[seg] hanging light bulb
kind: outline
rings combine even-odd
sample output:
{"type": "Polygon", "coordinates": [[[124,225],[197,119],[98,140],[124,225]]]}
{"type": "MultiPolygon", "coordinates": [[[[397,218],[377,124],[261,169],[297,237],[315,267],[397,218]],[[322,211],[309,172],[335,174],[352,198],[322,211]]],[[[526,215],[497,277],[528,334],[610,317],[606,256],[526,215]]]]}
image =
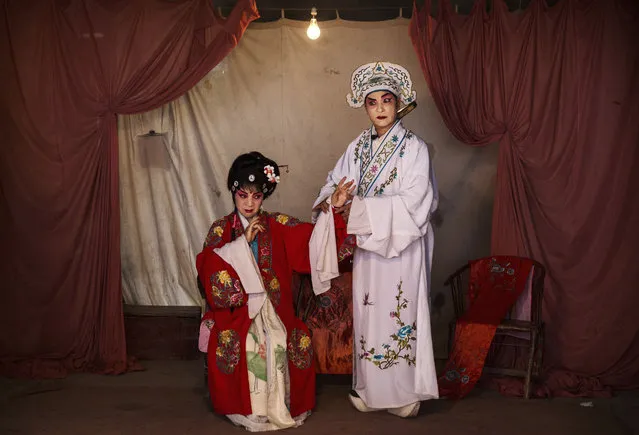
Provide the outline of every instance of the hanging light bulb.
{"type": "Polygon", "coordinates": [[[318,26],[316,17],[317,13],[317,10],[314,6],[311,11],[311,15],[312,17],[310,21],[309,27],[307,29],[307,35],[311,40],[315,40],[319,38],[321,32],[319,26],[318,26]]]}

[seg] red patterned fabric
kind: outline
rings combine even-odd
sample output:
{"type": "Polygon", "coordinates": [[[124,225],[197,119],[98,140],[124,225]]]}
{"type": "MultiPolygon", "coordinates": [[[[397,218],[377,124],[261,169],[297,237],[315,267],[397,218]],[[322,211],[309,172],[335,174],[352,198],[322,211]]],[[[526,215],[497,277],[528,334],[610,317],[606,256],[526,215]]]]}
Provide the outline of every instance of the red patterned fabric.
{"type": "MultiPolygon", "coordinates": [[[[238,238],[244,232],[237,214],[233,213],[211,224],[202,252],[197,256],[197,266],[199,281],[203,284],[208,305],[212,309],[204,318],[213,320],[208,346],[208,380],[211,399],[214,410],[220,414],[240,414],[247,415],[252,414],[247,372],[246,339],[252,320],[248,316],[248,297],[235,270],[213,251],[238,238]]],[[[310,334],[305,324],[295,315],[291,280],[294,273],[310,273],[309,244],[313,226],[286,215],[277,213],[262,213],[260,217],[265,225],[265,232],[258,233],[258,265],[268,296],[287,331],[288,366],[290,379],[290,413],[294,417],[312,409],[315,404],[315,373],[313,349],[310,345],[310,334]]],[[[341,244],[346,236],[344,221],[339,215],[335,215],[337,244],[341,244]]]]}
{"type": "Polygon", "coordinates": [[[462,398],[472,390],[482,373],[486,357],[498,325],[523,291],[533,266],[532,260],[506,256],[494,256],[470,262],[470,277],[468,293],[468,309],[456,324],[454,344],[443,373],[439,379],[440,396],[456,399],[462,398]]]}
{"type": "Polygon", "coordinates": [[[352,287],[352,272],[347,271],[331,281],[331,289],[319,296],[315,296],[312,289],[310,277],[295,276],[293,288],[296,293],[294,297],[298,304],[298,311],[312,333],[312,342],[315,353],[316,372],[323,374],[352,374],[353,346],[353,318],[352,287]]]}
{"type": "MultiPolygon", "coordinates": [[[[356,245],[356,239],[354,235],[349,235],[339,244],[338,255],[340,275],[331,281],[331,289],[319,296],[315,296],[312,287],[310,277],[295,276],[293,288],[296,293],[294,297],[298,304],[298,311],[312,333],[312,339],[317,373],[325,374],[351,374],[353,369],[353,312],[352,289],[352,258],[356,245]]],[[[336,220],[336,230],[341,233],[345,233],[346,229],[345,223],[336,220]]]]}

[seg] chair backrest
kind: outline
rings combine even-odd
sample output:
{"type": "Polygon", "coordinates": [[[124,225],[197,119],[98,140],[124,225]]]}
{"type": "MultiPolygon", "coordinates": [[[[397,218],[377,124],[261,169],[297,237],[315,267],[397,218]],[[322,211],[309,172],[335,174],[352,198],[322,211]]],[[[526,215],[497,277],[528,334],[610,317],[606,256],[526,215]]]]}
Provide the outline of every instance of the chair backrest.
{"type": "MultiPolygon", "coordinates": [[[[460,318],[465,312],[478,287],[472,281],[471,271],[478,266],[489,268],[498,275],[503,274],[514,276],[517,281],[522,280],[529,281],[523,285],[530,285],[530,312],[528,317],[533,324],[541,324],[541,308],[543,296],[545,269],[539,262],[528,258],[512,256],[490,256],[471,261],[459,269],[446,280],[445,285],[451,285],[455,314],[456,318],[460,318]],[[528,262],[532,265],[532,271],[524,276],[517,276],[517,268],[509,268],[509,264],[524,264],[528,262]]],[[[513,317],[521,313],[516,313],[519,304],[515,304],[511,307],[509,316],[513,317]]],[[[520,297],[527,297],[527,292],[523,292],[520,297]]]]}

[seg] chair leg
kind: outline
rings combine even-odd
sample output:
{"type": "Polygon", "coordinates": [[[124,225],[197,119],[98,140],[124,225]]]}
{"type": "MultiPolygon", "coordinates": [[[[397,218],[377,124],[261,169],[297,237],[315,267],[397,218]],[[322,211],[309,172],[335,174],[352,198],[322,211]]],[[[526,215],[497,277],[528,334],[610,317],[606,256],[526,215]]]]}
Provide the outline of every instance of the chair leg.
{"type": "Polygon", "coordinates": [[[525,379],[524,392],[524,398],[529,400],[530,396],[530,392],[532,376],[533,367],[535,363],[536,350],[537,346],[538,334],[537,330],[533,329],[531,332],[531,345],[528,364],[527,371],[525,379]]]}
{"type": "Polygon", "coordinates": [[[537,353],[535,362],[535,366],[534,375],[536,376],[540,376],[542,371],[543,365],[544,341],[544,329],[542,324],[539,330],[539,334],[537,348],[537,353]]]}

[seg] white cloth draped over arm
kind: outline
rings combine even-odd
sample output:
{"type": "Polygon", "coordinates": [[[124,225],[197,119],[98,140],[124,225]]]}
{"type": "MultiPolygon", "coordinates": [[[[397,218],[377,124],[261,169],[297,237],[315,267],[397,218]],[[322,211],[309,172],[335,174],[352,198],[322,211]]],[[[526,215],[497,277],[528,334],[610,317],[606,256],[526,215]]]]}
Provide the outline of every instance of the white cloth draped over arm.
{"type": "Polygon", "coordinates": [[[327,291],[331,288],[331,280],[339,276],[335,230],[334,217],[332,211],[319,213],[309,244],[309,255],[311,270],[312,287],[315,294],[319,295],[327,291]]]}
{"type": "Polygon", "coordinates": [[[267,296],[260,272],[252,252],[245,236],[241,235],[240,237],[233,241],[226,244],[220,248],[214,249],[214,252],[218,255],[234,269],[238,275],[244,289],[248,296],[248,306],[249,316],[252,320],[256,317],[265,301],[267,296]]]}
{"type": "Polygon", "coordinates": [[[360,198],[355,196],[351,208],[347,233],[357,235],[357,246],[362,249],[376,253],[386,258],[396,257],[414,241],[426,235],[432,211],[436,210],[437,202],[437,192],[433,180],[427,146],[422,143],[418,148],[416,155],[412,157],[401,179],[401,190],[399,194],[360,198]]]}

